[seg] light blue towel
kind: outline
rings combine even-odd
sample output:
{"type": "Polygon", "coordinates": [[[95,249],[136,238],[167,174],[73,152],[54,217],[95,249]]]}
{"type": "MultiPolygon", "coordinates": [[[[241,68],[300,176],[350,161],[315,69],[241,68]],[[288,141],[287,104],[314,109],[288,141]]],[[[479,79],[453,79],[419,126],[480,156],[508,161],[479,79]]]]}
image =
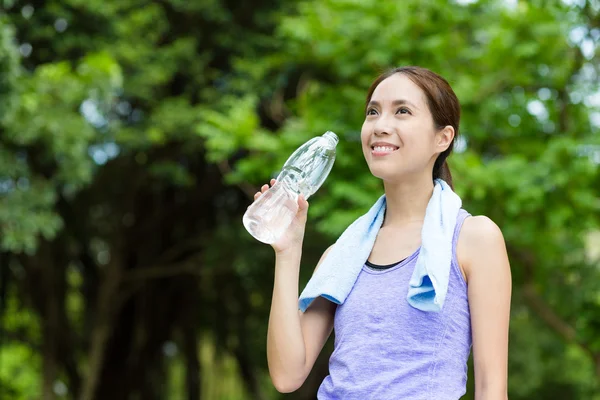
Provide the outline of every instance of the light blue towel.
{"type": "MultiPolygon", "coordinates": [[[[456,195],[445,181],[436,178],[433,194],[428,204],[421,234],[421,247],[413,273],[410,280],[407,300],[411,306],[424,311],[441,311],[447,292],[452,255],[452,243],[455,225],[462,203],[460,197],[456,195]]],[[[342,304],[350,292],[362,268],[370,254],[379,230],[383,222],[386,208],[386,198],[383,194],[367,213],[357,219],[345,230],[309,281],[299,298],[299,308],[303,313],[315,298],[321,296],[337,304],[342,304]]]]}

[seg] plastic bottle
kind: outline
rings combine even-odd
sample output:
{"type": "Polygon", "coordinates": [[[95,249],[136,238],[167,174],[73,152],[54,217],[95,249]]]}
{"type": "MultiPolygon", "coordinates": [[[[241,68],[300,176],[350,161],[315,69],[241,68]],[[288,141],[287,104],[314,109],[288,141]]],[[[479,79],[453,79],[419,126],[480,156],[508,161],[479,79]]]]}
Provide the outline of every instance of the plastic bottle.
{"type": "Polygon", "coordinates": [[[307,199],[318,190],[329,174],[335,161],[338,138],[333,132],[327,131],[324,135],[316,137],[303,144],[288,158],[277,178],[277,182],[257,199],[247,210],[243,218],[243,223],[247,231],[255,238],[264,243],[270,244],[276,242],[287,229],[298,211],[297,197],[301,194],[307,199]]]}

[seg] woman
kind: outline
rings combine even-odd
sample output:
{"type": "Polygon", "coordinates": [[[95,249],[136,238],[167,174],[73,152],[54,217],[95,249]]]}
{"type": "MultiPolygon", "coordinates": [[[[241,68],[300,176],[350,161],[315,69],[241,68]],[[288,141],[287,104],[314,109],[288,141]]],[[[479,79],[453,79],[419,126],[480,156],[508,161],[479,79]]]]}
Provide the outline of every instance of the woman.
{"type": "MultiPolygon", "coordinates": [[[[319,388],[318,399],[459,399],[466,391],[467,360],[472,346],[474,359],[475,399],[480,400],[507,399],[507,361],[511,279],[509,263],[502,233],[495,223],[485,216],[472,216],[461,209],[454,232],[452,262],[445,305],[440,312],[424,312],[411,307],[406,300],[408,282],[420,250],[421,232],[428,202],[432,195],[436,177],[453,184],[446,160],[452,149],[459,128],[460,106],[456,95],[444,79],[427,69],[416,67],[396,68],[382,75],[369,88],[361,139],[364,156],[372,174],[383,181],[387,205],[386,214],[370,255],[347,299],[339,306],[319,296],[303,314],[298,309],[299,269],[308,203],[300,196],[298,214],[284,236],[272,245],[276,254],[275,278],[267,341],[268,365],[273,384],[281,392],[293,392],[303,384],[331,332],[335,329],[335,348],[330,360],[329,374],[319,388]]],[[[255,199],[270,187],[264,184],[255,199]]],[[[326,249],[317,269],[330,249],[326,249]]]]}

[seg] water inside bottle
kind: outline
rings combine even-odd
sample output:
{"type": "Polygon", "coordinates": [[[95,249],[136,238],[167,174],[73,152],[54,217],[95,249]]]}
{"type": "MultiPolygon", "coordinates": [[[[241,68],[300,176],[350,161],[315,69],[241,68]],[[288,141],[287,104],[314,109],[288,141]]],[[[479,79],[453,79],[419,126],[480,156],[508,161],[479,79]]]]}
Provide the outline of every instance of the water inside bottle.
{"type": "Polygon", "coordinates": [[[284,188],[280,182],[262,194],[260,198],[251,205],[244,216],[243,223],[248,232],[259,241],[267,244],[271,244],[278,240],[288,228],[293,219],[296,215],[298,210],[297,195],[284,188]]]}
{"type": "Polygon", "coordinates": [[[248,208],[243,218],[243,223],[246,229],[253,237],[262,242],[269,244],[276,242],[285,232],[296,215],[298,210],[297,198],[300,193],[307,199],[318,190],[328,175],[335,161],[336,147],[339,140],[333,132],[328,131],[324,135],[311,139],[295,150],[285,163],[281,172],[278,176],[276,185],[268,190],[248,208]]]}

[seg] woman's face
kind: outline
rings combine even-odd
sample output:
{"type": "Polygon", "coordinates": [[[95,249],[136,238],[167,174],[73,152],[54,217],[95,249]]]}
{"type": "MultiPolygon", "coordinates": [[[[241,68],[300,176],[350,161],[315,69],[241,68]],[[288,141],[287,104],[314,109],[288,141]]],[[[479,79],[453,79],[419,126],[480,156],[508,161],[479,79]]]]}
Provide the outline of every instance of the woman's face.
{"type": "Polygon", "coordinates": [[[447,149],[454,135],[454,130],[449,126],[437,133],[427,102],[425,94],[416,84],[403,74],[395,74],[384,80],[377,86],[367,107],[365,119],[361,132],[361,138],[363,153],[372,174],[383,180],[396,181],[409,175],[431,174],[435,160],[440,153],[447,149]]]}

